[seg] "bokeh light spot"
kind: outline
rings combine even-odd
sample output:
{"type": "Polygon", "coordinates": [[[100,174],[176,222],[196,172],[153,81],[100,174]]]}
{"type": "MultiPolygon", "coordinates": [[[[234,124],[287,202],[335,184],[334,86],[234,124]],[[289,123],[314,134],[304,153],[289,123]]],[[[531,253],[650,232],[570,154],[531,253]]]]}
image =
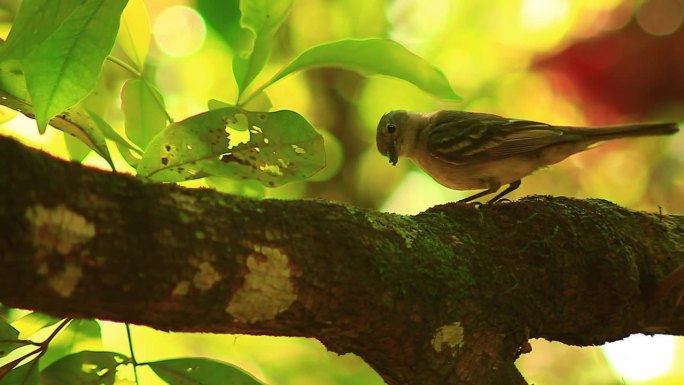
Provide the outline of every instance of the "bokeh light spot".
{"type": "Polygon", "coordinates": [[[528,29],[535,30],[545,29],[550,27],[562,20],[566,17],[569,10],[569,5],[567,0],[524,0],[520,9],[520,20],[522,25],[528,29]]]}
{"type": "Polygon", "coordinates": [[[166,54],[173,57],[182,57],[191,55],[201,48],[205,40],[206,34],[206,27],[202,18],[194,9],[184,6],[174,6],[166,9],[158,16],[154,24],[154,38],[159,48],[166,54]]]}
{"type": "Polygon", "coordinates": [[[636,381],[641,381],[660,376],[667,373],[672,367],[674,361],[675,351],[675,341],[672,336],[662,335],[646,336],[642,334],[636,334],[620,341],[605,344],[602,348],[604,354],[610,365],[619,375],[627,380],[636,381]]]}
{"type": "Polygon", "coordinates": [[[447,25],[450,5],[448,1],[444,0],[421,1],[407,0],[400,0],[390,3],[388,11],[388,18],[392,26],[390,34],[393,39],[398,41],[407,46],[411,49],[419,52],[423,50],[425,42],[438,34],[447,25]]]}
{"type": "Polygon", "coordinates": [[[643,30],[653,35],[662,36],[672,34],[680,28],[684,19],[684,1],[680,0],[650,0],[644,2],[638,10],[636,16],[639,24],[643,30]]]}

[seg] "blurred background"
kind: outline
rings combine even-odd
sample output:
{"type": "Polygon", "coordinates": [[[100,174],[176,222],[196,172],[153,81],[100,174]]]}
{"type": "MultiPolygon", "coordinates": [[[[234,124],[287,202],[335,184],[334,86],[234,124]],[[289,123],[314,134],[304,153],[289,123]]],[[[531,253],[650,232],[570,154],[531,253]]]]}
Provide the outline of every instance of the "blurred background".
{"type": "MultiPolygon", "coordinates": [[[[192,187],[207,185],[228,192],[262,198],[323,198],[391,212],[415,214],[437,204],[457,200],[471,193],[446,190],[404,159],[394,168],[375,150],[375,126],[383,113],[397,108],[426,112],[441,109],[462,109],[565,125],[597,125],[644,121],[684,121],[684,0],[428,0],[295,0],[292,12],[277,36],[271,61],[255,83],[260,84],[304,50],[318,44],[344,38],[389,37],[401,43],[442,70],[464,102],[445,103],[407,83],[379,76],[369,77],[338,69],[317,69],[291,75],[266,90],[274,109],[292,109],[302,114],[325,136],[328,166],[310,180],[273,189],[225,180],[201,180],[186,183],[192,187]]],[[[632,209],[684,213],[684,133],[672,137],[614,141],[528,176],[511,199],[531,194],[546,194],[585,198],[603,198],[632,209]]],[[[206,110],[208,98],[234,103],[237,93],[231,70],[232,51],[221,36],[223,15],[221,10],[229,0],[145,0],[153,36],[146,70],[164,95],[169,112],[177,121],[206,110]]],[[[318,342],[301,339],[245,336],[170,335],[143,328],[133,328],[140,361],[190,355],[202,355],[222,359],[248,369],[271,384],[381,384],[381,380],[358,357],[329,354],[318,342]]],[[[580,348],[533,340],[533,351],[518,361],[530,384],[681,384],[684,380],[684,338],[636,336],[624,344],[601,348],[580,348]]],[[[0,134],[18,137],[26,144],[106,170],[106,162],[54,128],[39,136],[33,121],[0,106],[0,134]]],[[[124,132],[118,93],[129,74],[111,63],[105,63],[102,83],[87,101],[98,108],[115,129],[124,132]]],[[[123,326],[104,322],[106,349],[126,351],[123,326]]],[[[0,37],[6,37],[20,0],[0,0],[0,37]]],[[[120,157],[115,160],[120,170],[133,172],[120,157]]],[[[125,56],[116,47],[113,56],[125,56]]]]}

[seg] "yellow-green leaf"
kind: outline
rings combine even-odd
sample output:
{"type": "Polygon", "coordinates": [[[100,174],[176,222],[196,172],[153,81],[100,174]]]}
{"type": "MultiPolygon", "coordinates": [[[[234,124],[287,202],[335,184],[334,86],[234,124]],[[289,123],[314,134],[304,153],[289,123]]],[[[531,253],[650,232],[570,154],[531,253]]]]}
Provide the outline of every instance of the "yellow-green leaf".
{"type": "Polygon", "coordinates": [[[121,17],[121,25],[117,37],[117,41],[125,53],[134,63],[137,69],[142,73],[145,61],[149,50],[151,33],[149,17],[147,9],[143,0],[129,0],[128,4],[124,10],[121,17]]]}

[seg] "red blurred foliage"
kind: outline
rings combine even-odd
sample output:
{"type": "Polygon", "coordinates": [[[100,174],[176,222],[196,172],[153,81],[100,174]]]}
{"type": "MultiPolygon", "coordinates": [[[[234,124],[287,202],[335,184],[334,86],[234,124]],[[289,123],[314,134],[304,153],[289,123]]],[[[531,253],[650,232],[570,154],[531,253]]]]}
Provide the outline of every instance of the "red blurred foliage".
{"type": "Polygon", "coordinates": [[[668,119],[684,120],[684,27],[667,36],[654,36],[644,31],[634,19],[622,29],[608,32],[574,43],[554,55],[537,58],[533,66],[547,75],[556,91],[565,95],[578,104],[585,112],[586,118],[593,124],[609,124],[623,122],[627,120],[646,120],[658,118],[666,110],[668,119]]]}

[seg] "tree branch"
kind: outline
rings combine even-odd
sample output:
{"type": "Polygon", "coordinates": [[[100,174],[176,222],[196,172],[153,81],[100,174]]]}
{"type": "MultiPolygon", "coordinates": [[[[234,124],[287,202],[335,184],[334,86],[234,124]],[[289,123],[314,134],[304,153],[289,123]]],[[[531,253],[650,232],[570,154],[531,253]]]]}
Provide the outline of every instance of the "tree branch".
{"type": "Polygon", "coordinates": [[[683,287],[678,268],[684,264],[684,217],[633,212],[604,201],[532,196],[515,202],[481,206],[452,204],[435,207],[415,216],[386,214],[325,201],[252,200],[204,189],[186,189],[175,185],[147,184],[130,176],[100,171],[58,159],[0,137],[0,203],[0,301],[6,305],[37,310],[61,317],[98,318],[142,324],[163,330],[259,334],[315,337],[337,353],[354,352],[366,360],[391,384],[525,384],[512,362],[528,349],[527,339],[537,337],[577,345],[591,345],[619,339],[636,332],[684,334],[684,309],[675,301],[683,287]]]}

